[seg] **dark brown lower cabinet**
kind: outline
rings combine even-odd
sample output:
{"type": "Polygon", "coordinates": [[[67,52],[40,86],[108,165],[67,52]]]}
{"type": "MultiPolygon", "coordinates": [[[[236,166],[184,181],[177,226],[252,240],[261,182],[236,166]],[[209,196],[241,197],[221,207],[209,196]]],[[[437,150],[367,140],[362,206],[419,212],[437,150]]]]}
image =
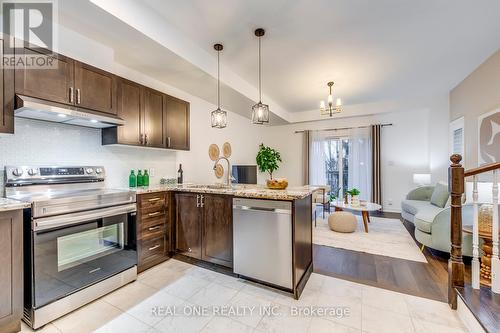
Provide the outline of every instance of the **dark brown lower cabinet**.
{"type": "Polygon", "coordinates": [[[166,192],[157,192],[153,193],[141,194],[137,196],[137,239],[138,261],[138,271],[141,272],[168,259],[168,255],[170,250],[170,220],[169,216],[170,202],[170,193],[166,192]]]}
{"type": "Polygon", "coordinates": [[[233,240],[232,217],[232,197],[221,195],[204,195],[203,200],[202,246],[202,260],[211,262],[229,267],[233,267],[233,240]]]}
{"type": "Polygon", "coordinates": [[[176,193],[176,252],[195,258],[201,259],[201,224],[202,216],[200,204],[200,195],[195,193],[176,193]]]}
{"type": "Polygon", "coordinates": [[[229,267],[233,267],[232,220],[232,197],[225,195],[216,195],[197,193],[176,193],[176,252],[184,255],[225,266],[229,267]]]}
{"type": "Polygon", "coordinates": [[[0,304],[0,332],[5,333],[19,332],[23,310],[23,241],[22,237],[23,229],[22,210],[16,210],[14,211],[0,212],[0,304]]]}

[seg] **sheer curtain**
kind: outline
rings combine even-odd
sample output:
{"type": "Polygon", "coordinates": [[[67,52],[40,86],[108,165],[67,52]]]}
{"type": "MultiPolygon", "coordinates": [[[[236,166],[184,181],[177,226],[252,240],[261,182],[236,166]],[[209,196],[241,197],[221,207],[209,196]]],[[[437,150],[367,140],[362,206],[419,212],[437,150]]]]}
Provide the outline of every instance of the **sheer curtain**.
{"type": "Polygon", "coordinates": [[[372,181],[372,160],[371,137],[370,128],[355,128],[349,130],[349,144],[348,167],[348,183],[349,189],[356,188],[360,191],[360,199],[371,201],[372,181]]]}
{"type": "Polygon", "coordinates": [[[328,132],[320,131],[311,131],[310,134],[309,162],[309,184],[314,185],[326,185],[326,166],[325,141],[328,132]]]}

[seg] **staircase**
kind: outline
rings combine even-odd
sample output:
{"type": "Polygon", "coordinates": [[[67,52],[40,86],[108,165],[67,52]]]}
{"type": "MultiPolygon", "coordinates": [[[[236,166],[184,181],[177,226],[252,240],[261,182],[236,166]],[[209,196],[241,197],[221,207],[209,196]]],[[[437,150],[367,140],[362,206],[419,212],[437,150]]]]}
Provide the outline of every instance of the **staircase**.
{"type": "Polygon", "coordinates": [[[469,315],[463,311],[469,310],[473,317],[463,319],[472,331],[500,332],[500,273],[499,240],[498,182],[500,177],[500,163],[493,163],[469,170],[465,170],[460,163],[463,157],[456,154],[449,157],[452,163],[449,169],[448,181],[451,198],[451,252],[448,267],[449,278],[448,295],[448,301],[452,309],[458,309],[465,317],[469,315]],[[492,203],[493,207],[491,231],[480,230],[479,225],[478,177],[492,177],[492,203]],[[462,197],[465,191],[465,179],[472,179],[473,193],[473,228],[462,228],[462,197]],[[471,233],[473,241],[472,245],[473,249],[471,284],[464,284],[464,266],[461,249],[463,232],[471,233]],[[481,249],[483,254],[480,259],[479,238],[484,242],[481,249]]]}

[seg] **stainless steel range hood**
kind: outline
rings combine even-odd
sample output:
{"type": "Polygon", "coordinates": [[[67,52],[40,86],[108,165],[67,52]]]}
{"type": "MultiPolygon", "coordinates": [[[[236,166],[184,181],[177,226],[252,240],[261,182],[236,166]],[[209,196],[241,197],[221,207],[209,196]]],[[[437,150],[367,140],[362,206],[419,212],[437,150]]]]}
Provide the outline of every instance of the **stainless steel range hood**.
{"type": "Polygon", "coordinates": [[[85,109],[47,101],[22,95],[16,95],[16,103],[15,116],[17,117],[40,120],[73,125],[96,128],[104,128],[124,125],[124,119],[110,115],[108,116],[100,114],[97,114],[85,109]]]}

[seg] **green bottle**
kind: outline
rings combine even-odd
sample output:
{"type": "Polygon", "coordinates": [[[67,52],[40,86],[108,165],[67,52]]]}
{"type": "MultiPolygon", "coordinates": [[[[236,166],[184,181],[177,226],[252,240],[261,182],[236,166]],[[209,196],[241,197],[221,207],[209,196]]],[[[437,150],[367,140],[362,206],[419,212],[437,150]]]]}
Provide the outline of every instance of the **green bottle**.
{"type": "Polygon", "coordinates": [[[131,172],[129,176],[129,187],[133,188],[136,187],[137,184],[136,183],[137,180],[135,175],[134,170],[131,170],[131,172]]]}
{"type": "Polygon", "coordinates": [[[148,170],[146,169],[144,170],[143,181],[143,186],[144,186],[148,187],[149,185],[149,177],[148,170]]]}
{"type": "Polygon", "coordinates": [[[143,186],[143,176],[141,171],[139,168],[137,176],[137,185],[138,187],[143,186]]]}

